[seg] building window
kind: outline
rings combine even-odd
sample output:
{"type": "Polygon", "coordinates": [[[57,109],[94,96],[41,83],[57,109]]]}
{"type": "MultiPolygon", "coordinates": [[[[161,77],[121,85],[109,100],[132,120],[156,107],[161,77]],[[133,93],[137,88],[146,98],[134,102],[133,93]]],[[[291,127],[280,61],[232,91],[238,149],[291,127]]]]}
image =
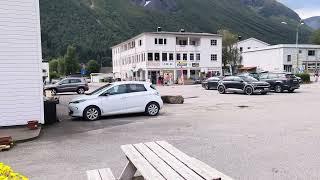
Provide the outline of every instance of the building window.
{"type": "Polygon", "coordinates": [[[166,46],[167,42],[167,39],[164,39],[164,43],[166,46]]]}
{"type": "Polygon", "coordinates": [[[159,44],[163,44],[163,39],[161,37],[159,40],[159,44]]]}
{"type": "Polygon", "coordinates": [[[185,46],[186,44],[187,46],[187,40],[179,40],[179,45],[185,46]]]}
{"type": "Polygon", "coordinates": [[[200,61],[201,57],[200,53],[197,53],[196,56],[196,60],[199,61],[200,61]]]}
{"type": "Polygon", "coordinates": [[[155,53],[155,61],[159,61],[160,59],[160,53],[155,53]]]}
{"type": "Polygon", "coordinates": [[[158,40],[159,39],[155,38],[155,44],[158,44],[158,40]]]}
{"type": "Polygon", "coordinates": [[[243,52],[243,47],[240,47],[240,52],[243,52]]]}
{"type": "Polygon", "coordinates": [[[153,61],[153,53],[148,53],[148,61],[153,61]]]}
{"type": "Polygon", "coordinates": [[[187,54],[185,54],[187,53],[183,54],[183,60],[186,61],[187,61],[187,54]]]}
{"type": "Polygon", "coordinates": [[[287,55],[287,61],[290,62],[291,62],[291,55],[287,55]]]}
{"type": "Polygon", "coordinates": [[[246,48],[249,49],[251,49],[251,47],[246,48]]]}
{"type": "Polygon", "coordinates": [[[142,46],[142,40],[139,40],[139,46],[142,46]]]}
{"type": "Polygon", "coordinates": [[[309,50],[308,52],[308,56],[315,56],[315,50],[309,50]]]}
{"type": "Polygon", "coordinates": [[[303,53],[302,52],[302,50],[299,50],[299,54],[303,53]]]}
{"type": "Polygon", "coordinates": [[[162,61],[167,61],[167,53],[162,53],[162,61]]]}
{"type": "Polygon", "coordinates": [[[173,61],[174,60],[174,56],[173,53],[169,53],[169,61],[173,61]]]}
{"type": "Polygon", "coordinates": [[[178,52],[176,55],[176,59],[177,61],[181,60],[181,56],[178,52]]]}
{"type": "Polygon", "coordinates": [[[217,44],[217,40],[211,40],[211,46],[216,46],[217,44]]]}
{"type": "Polygon", "coordinates": [[[211,61],[217,61],[217,54],[211,54],[211,61]]]}
{"type": "Polygon", "coordinates": [[[194,54],[190,54],[190,61],[194,61],[194,54]]]}

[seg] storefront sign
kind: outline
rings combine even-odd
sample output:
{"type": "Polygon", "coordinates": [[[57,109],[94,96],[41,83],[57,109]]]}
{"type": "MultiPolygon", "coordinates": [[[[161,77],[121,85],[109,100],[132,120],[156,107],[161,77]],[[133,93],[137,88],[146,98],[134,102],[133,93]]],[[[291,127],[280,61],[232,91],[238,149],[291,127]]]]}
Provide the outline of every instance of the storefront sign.
{"type": "Polygon", "coordinates": [[[160,67],[160,62],[149,61],[148,63],[147,61],[147,66],[156,67],[160,67]]]}
{"type": "Polygon", "coordinates": [[[185,67],[189,64],[187,62],[183,61],[178,61],[177,64],[178,67],[185,67]]]}
{"type": "Polygon", "coordinates": [[[199,63],[192,63],[192,67],[200,67],[199,63]]]}

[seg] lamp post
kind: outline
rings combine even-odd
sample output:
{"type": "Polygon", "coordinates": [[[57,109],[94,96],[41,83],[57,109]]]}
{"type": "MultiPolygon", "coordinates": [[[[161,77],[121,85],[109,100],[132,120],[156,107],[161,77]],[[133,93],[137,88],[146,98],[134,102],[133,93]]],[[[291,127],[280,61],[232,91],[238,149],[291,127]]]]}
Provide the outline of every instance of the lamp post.
{"type": "Polygon", "coordinates": [[[297,27],[296,36],[296,46],[297,60],[297,67],[296,71],[298,71],[295,73],[299,73],[299,50],[298,46],[299,42],[299,31],[301,26],[305,24],[303,22],[301,19],[300,22],[297,27]]]}
{"type": "MultiPolygon", "coordinates": [[[[301,19],[298,25],[297,24],[296,33],[296,47],[295,45],[296,51],[296,66],[295,70],[297,74],[299,71],[299,46],[298,48],[299,42],[299,31],[301,26],[304,25],[303,19],[302,21],[301,19]]],[[[285,22],[281,22],[281,23],[286,25],[289,23],[285,22]]]]}

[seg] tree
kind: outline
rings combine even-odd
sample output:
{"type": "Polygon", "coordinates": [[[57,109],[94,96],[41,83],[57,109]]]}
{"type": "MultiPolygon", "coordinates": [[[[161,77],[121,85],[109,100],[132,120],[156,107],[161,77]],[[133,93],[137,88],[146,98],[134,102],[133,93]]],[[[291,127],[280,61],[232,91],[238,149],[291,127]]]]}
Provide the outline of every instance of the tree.
{"type": "Polygon", "coordinates": [[[66,74],[65,59],[61,57],[59,58],[58,59],[58,73],[61,75],[66,75],[66,74]]]}
{"type": "Polygon", "coordinates": [[[68,46],[66,55],[64,56],[65,70],[65,74],[68,75],[77,73],[79,70],[79,66],[76,54],[76,48],[73,46],[68,46]]]}
{"type": "Polygon", "coordinates": [[[49,61],[49,67],[50,73],[54,72],[58,72],[58,66],[59,62],[58,59],[51,59],[53,60],[49,61]]]}
{"type": "Polygon", "coordinates": [[[95,60],[90,60],[89,62],[88,60],[87,67],[87,71],[91,73],[98,73],[100,71],[100,67],[99,63],[95,60]]]}
{"type": "Polygon", "coordinates": [[[231,65],[233,73],[236,70],[237,66],[241,64],[240,52],[236,46],[236,44],[238,41],[238,35],[232,33],[228,30],[219,30],[218,33],[219,34],[223,36],[222,42],[223,46],[222,55],[222,61],[225,68],[228,64],[231,65]]]}
{"type": "Polygon", "coordinates": [[[317,31],[314,31],[311,37],[311,40],[313,44],[315,44],[320,45],[320,30],[315,30],[317,31]]]}

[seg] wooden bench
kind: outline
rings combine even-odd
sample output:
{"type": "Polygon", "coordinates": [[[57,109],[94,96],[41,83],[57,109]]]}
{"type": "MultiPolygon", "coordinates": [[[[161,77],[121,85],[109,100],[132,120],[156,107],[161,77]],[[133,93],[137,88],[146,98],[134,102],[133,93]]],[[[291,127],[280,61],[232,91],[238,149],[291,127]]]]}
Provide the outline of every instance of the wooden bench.
{"type": "MultiPolygon", "coordinates": [[[[152,142],[136,144],[123,145],[121,148],[125,154],[128,160],[127,164],[121,174],[119,180],[132,180],[136,172],[138,171],[144,179],[149,180],[219,180],[231,180],[233,179],[227,176],[206,164],[194,158],[187,155],[174,147],[170,144],[164,141],[158,141],[156,142],[152,142]]],[[[101,169],[95,170],[87,171],[88,179],[91,180],[115,180],[115,179],[110,169],[101,169]]]]}

